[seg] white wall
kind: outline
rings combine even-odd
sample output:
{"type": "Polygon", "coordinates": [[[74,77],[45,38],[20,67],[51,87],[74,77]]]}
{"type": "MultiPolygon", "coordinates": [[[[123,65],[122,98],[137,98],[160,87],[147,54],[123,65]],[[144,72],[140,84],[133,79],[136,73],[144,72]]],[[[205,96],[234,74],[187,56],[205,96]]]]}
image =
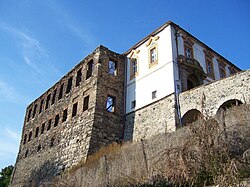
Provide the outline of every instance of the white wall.
{"type": "Polygon", "coordinates": [[[147,40],[136,49],[141,51],[137,54],[139,66],[138,64],[139,73],[136,79],[130,80],[130,63],[129,58],[127,64],[127,85],[126,90],[127,88],[126,99],[126,114],[134,110],[131,107],[131,101],[136,100],[136,109],[140,108],[174,92],[174,85],[173,58],[172,47],[171,34],[171,30],[170,26],[169,26],[155,36],[159,36],[159,39],[157,40],[158,46],[158,64],[155,65],[149,68],[149,47],[146,46],[147,40]],[[152,101],[152,92],[157,90],[157,98],[152,101]]]}
{"type": "MultiPolygon", "coordinates": [[[[202,50],[206,50],[205,46],[204,46],[195,40],[192,40],[195,42],[193,46],[193,50],[194,58],[195,59],[198,61],[203,69],[204,72],[207,73],[205,57],[206,57],[204,51],[202,50]]],[[[220,79],[219,66],[217,59],[218,59],[221,57],[214,53],[213,54],[214,56],[212,60],[213,60],[214,74],[215,80],[217,80],[219,80],[220,79]]],[[[178,49],[179,55],[184,55],[185,57],[184,50],[184,42],[182,37],[183,33],[181,33],[178,38],[178,49]]],[[[225,68],[226,72],[226,76],[229,76],[230,74],[228,68],[231,66],[227,64],[225,68]]],[[[205,83],[209,82],[214,81],[214,79],[207,77],[204,83],[205,83]]]]}

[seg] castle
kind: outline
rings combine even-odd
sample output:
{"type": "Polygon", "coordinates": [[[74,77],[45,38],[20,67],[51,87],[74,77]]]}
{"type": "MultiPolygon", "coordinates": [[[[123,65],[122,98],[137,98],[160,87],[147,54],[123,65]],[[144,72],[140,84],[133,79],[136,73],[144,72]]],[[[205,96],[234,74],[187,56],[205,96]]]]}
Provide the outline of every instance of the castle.
{"type": "Polygon", "coordinates": [[[208,116],[213,116],[222,108],[234,103],[250,103],[249,88],[250,71],[243,71],[223,57],[176,24],[169,21],[140,41],[123,54],[118,54],[102,46],[98,47],[56,83],[27,107],[23,128],[20,147],[11,181],[11,186],[29,186],[34,179],[42,181],[47,180],[80,161],[87,158],[101,147],[113,142],[134,141],[150,137],[156,134],[175,131],[179,127],[191,122],[201,115],[208,116]]]}

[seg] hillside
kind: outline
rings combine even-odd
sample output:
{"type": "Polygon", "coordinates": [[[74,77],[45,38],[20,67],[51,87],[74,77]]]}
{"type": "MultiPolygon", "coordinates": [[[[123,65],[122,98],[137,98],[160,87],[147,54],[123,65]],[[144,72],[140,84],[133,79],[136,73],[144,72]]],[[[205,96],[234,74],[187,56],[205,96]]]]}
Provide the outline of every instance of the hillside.
{"type": "MultiPolygon", "coordinates": [[[[200,119],[192,124],[179,129],[175,133],[161,134],[155,136],[150,139],[132,143],[126,143],[122,145],[114,144],[102,149],[94,155],[90,157],[87,163],[80,163],[61,175],[53,179],[53,181],[40,184],[40,186],[81,186],[85,187],[106,186],[200,186],[218,184],[221,186],[234,186],[240,183],[241,180],[250,176],[250,135],[250,105],[241,105],[236,107],[232,107],[215,119],[200,119]]],[[[35,182],[33,186],[39,186],[35,182]]]]}

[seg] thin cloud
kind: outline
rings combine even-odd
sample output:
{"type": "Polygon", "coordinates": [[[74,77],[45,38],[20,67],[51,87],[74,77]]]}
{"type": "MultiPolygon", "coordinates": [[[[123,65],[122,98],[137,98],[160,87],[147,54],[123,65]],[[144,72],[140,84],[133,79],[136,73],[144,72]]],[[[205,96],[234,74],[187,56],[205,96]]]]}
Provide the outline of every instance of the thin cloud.
{"type": "Polygon", "coordinates": [[[6,82],[0,79],[0,96],[2,96],[0,99],[1,100],[2,97],[6,99],[7,99],[11,102],[18,103],[24,103],[26,104],[29,100],[24,97],[15,90],[15,88],[10,85],[6,82]]]}
{"type": "Polygon", "coordinates": [[[26,64],[28,65],[37,72],[41,74],[42,73],[38,67],[33,63],[30,61],[32,60],[28,59],[30,58],[25,56],[23,57],[26,64]]]}
{"type": "Polygon", "coordinates": [[[21,53],[23,57],[25,64],[32,68],[36,72],[41,74],[42,73],[42,69],[41,64],[38,63],[40,59],[41,60],[45,61],[45,59],[49,57],[48,52],[43,48],[38,40],[28,34],[24,32],[19,29],[9,26],[3,23],[0,23],[0,27],[1,29],[6,31],[12,35],[18,42],[18,44],[21,48],[21,53]]]}
{"type": "Polygon", "coordinates": [[[17,132],[11,129],[7,128],[5,128],[6,135],[8,135],[8,137],[9,137],[15,141],[16,143],[17,141],[17,145],[20,139],[20,134],[17,132]]]}
{"type": "Polygon", "coordinates": [[[89,45],[93,45],[95,43],[95,39],[93,35],[86,30],[82,30],[81,28],[71,24],[67,24],[67,25],[69,29],[73,34],[81,39],[85,44],[89,45]]]}
{"type": "Polygon", "coordinates": [[[56,19],[61,21],[59,23],[66,27],[70,32],[81,40],[85,46],[86,47],[92,49],[93,46],[96,45],[96,36],[94,36],[89,28],[89,27],[86,26],[86,22],[85,24],[83,23],[80,24],[68,14],[67,15],[67,10],[63,9],[60,4],[59,4],[54,1],[50,1],[50,3],[46,3],[46,7],[47,5],[59,19],[56,19]]]}

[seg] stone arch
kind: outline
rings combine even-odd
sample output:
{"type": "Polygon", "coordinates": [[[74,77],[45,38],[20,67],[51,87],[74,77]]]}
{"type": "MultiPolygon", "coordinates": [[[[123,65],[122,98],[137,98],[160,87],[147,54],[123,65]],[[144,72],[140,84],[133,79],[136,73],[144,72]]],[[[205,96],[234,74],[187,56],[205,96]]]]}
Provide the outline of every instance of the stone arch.
{"type": "Polygon", "coordinates": [[[199,110],[195,109],[190,109],[192,110],[189,110],[183,115],[181,119],[182,123],[182,126],[185,126],[195,121],[199,118],[203,116],[201,112],[199,110]]]}
{"type": "Polygon", "coordinates": [[[212,115],[215,116],[221,108],[226,106],[230,106],[230,102],[232,105],[234,101],[236,105],[236,101],[239,103],[237,104],[241,104],[245,103],[244,95],[242,94],[236,94],[234,95],[230,95],[226,97],[224,97],[218,102],[216,106],[212,112],[212,115]]]}
{"type": "Polygon", "coordinates": [[[237,99],[232,99],[225,101],[218,109],[216,113],[216,116],[220,116],[220,115],[222,112],[223,111],[233,106],[237,106],[243,104],[243,102],[237,99]]]}

